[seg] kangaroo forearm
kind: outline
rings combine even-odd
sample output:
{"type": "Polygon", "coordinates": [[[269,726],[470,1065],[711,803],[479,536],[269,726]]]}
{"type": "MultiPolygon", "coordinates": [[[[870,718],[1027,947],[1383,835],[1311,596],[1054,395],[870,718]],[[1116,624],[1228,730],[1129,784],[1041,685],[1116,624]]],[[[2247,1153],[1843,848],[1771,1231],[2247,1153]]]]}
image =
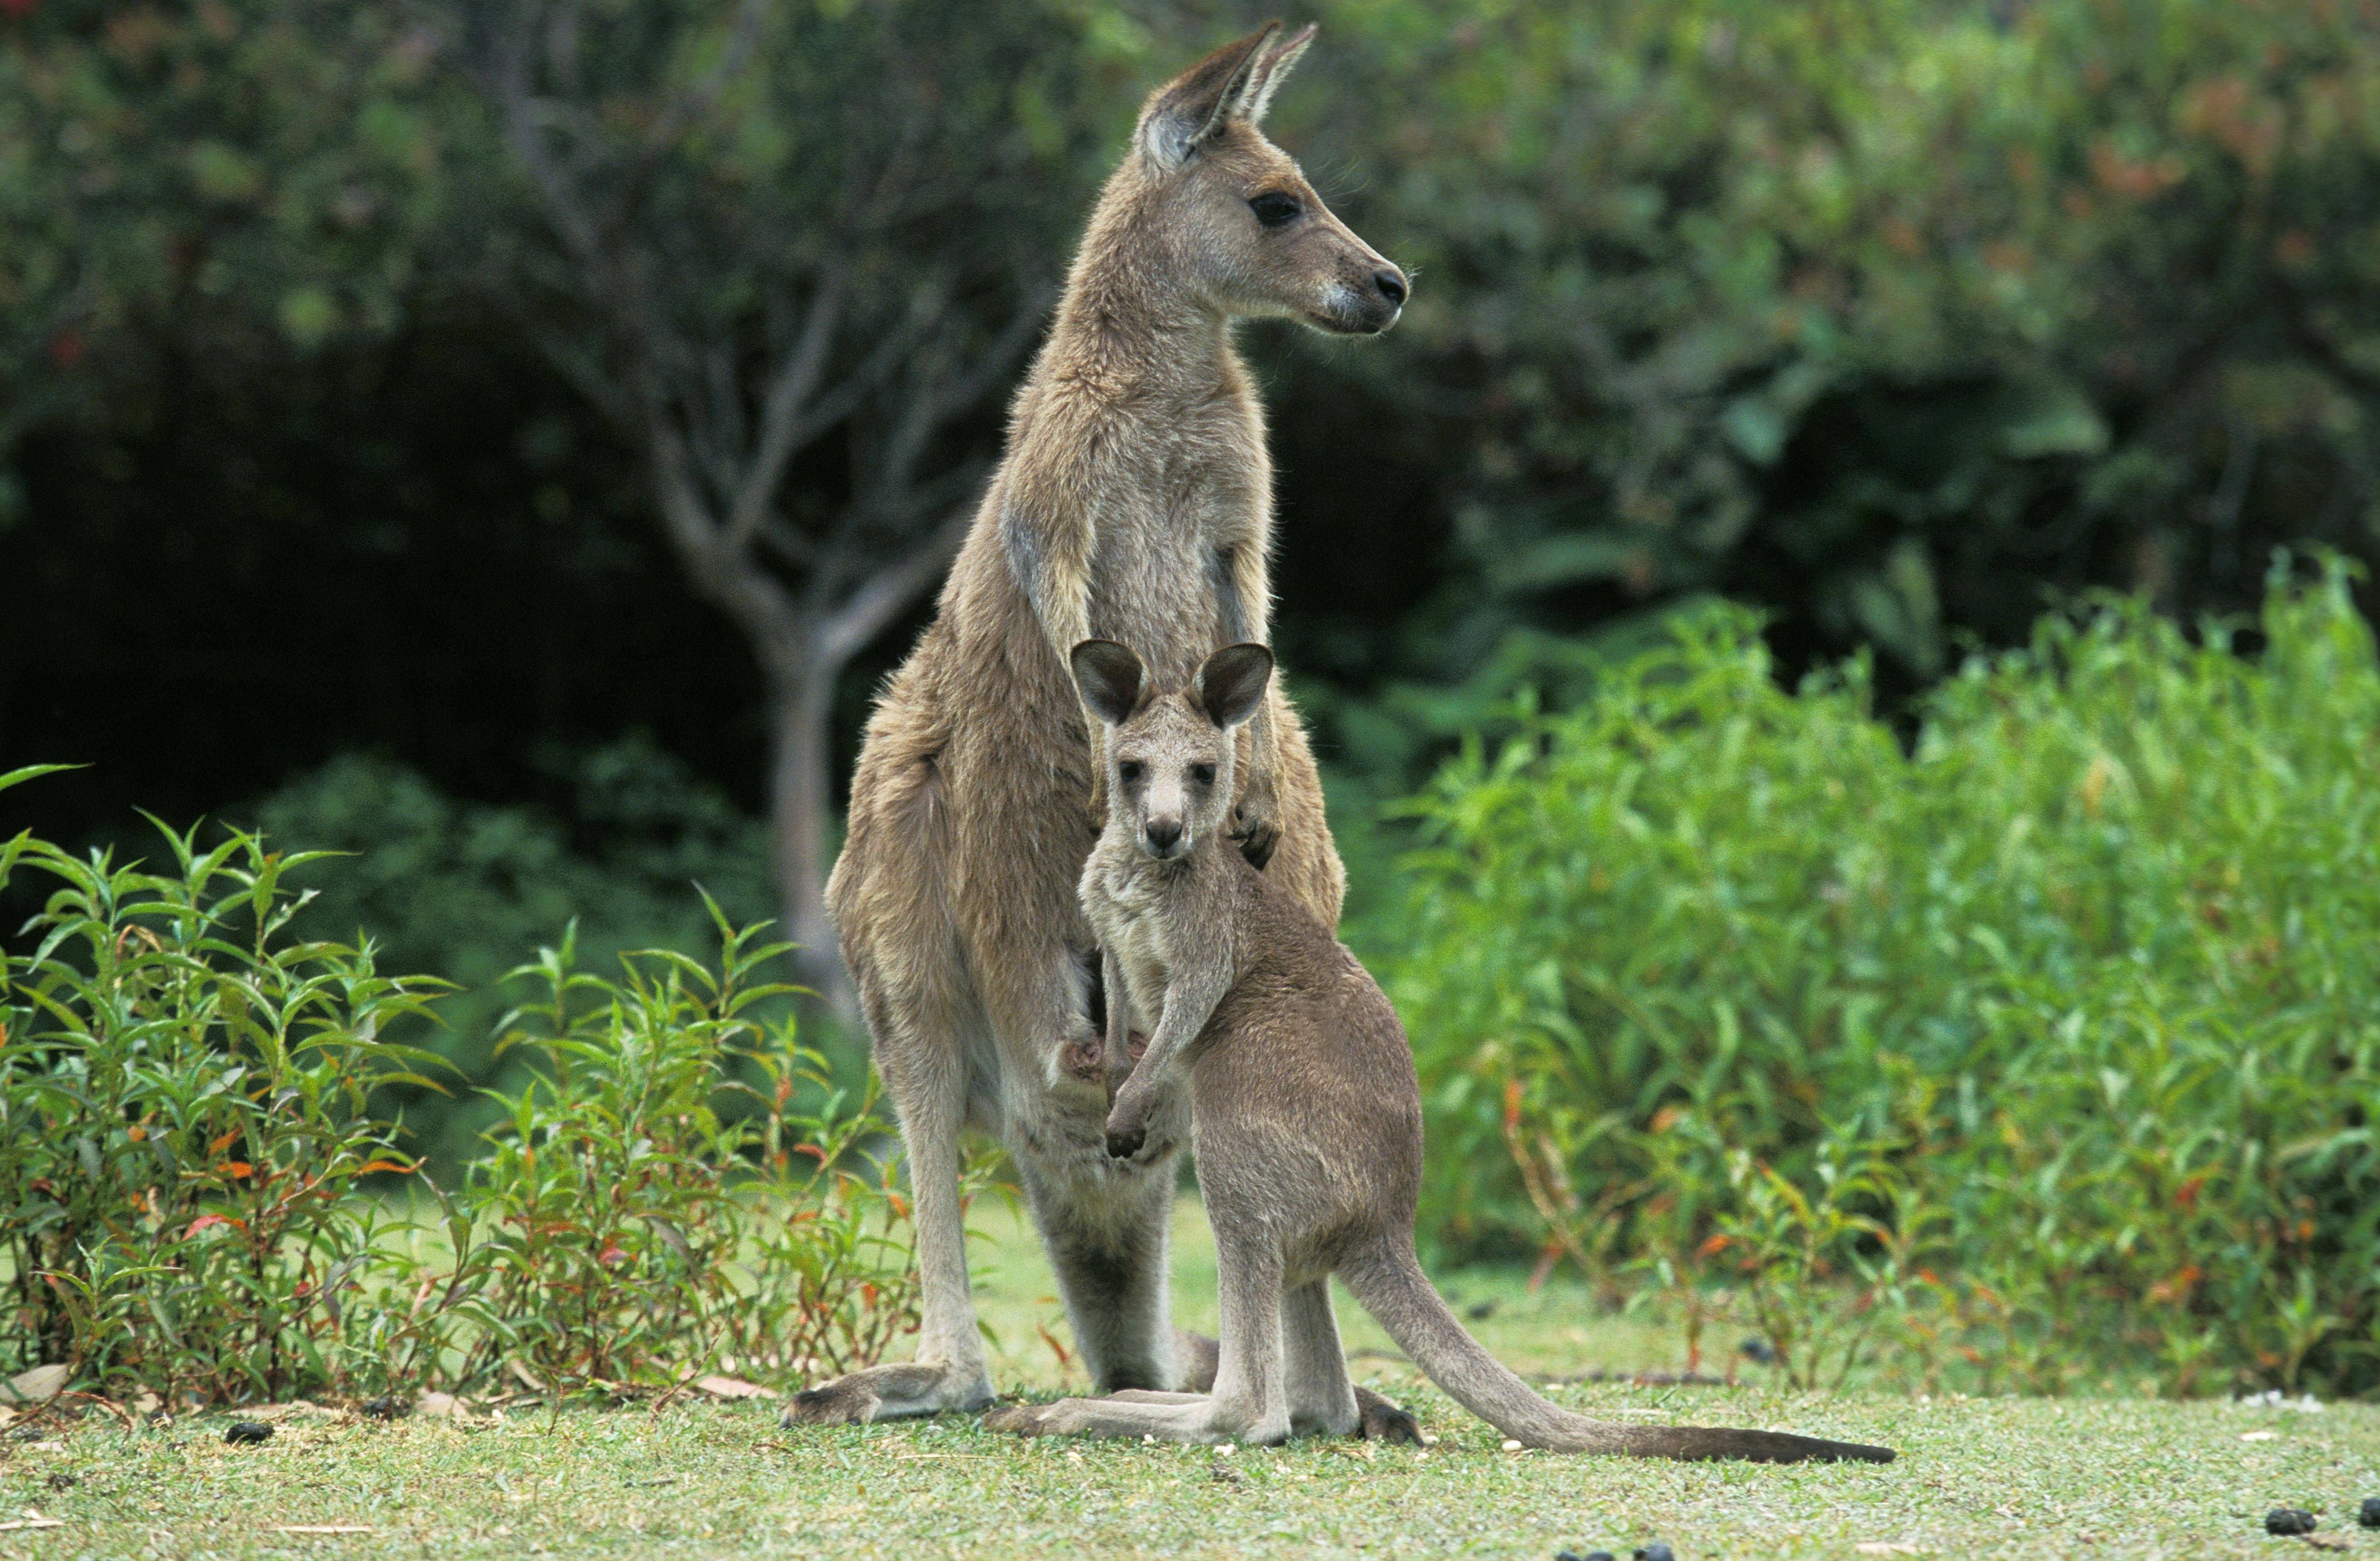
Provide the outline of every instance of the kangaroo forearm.
{"type": "Polygon", "coordinates": [[[1177,982],[1166,991],[1163,1014],[1147,1049],[1134,1071],[1157,1082],[1166,1078],[1191,1043],[1202,1033],[1229,987],[1225,982],[1177,982]]]}
{"type": "Polygon", "coordinates": [[[1132,1006],[1121,963],[1112,953],[1103,954],[1102,968],[1106,1006],[1106,1059],[1111,1079],[1122,1079],[1130,1069],[1129,1040],[1132,1006]]]}
{"type": "Polygon", "coordinates": [[[1013,503],[1002,506],[1002,543],[1012,574],[1062,665],[1074,646],[1089,636],[1089,561],[1092,549],[1092,530],[1087,518],[1058,514],[1035,514],[1028,506],[1013,503]]]}
{"type": "Polygon", "coordinates": [[[1275,790],[1279,773],[1279,747],[1274,710],[1279,695],[1276,691],[1268,696],[1250,723],[1251,751],[1249,783],[1250,787],[1275,790]]]}

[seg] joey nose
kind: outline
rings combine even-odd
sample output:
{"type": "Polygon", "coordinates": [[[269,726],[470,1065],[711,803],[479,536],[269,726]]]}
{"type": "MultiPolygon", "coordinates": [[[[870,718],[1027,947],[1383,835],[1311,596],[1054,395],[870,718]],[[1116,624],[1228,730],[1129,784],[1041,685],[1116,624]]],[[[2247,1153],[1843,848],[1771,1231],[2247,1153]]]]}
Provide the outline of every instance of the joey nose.
{"type": "Polygon", "coordinates": [[[1376,272],[1372,279],[1374,287],[1391,308],[1402,308],[1408,296],[1408,284],[1403,274],[1392,266],[1376,272]]]}
{"type": "Polygon", "coordinates": [[[1181,837],[1184,828],[1179,821],[1152,819],[1146,823],[1145,834],[1150,848],[1160,854],[1172,849],[1181,837]]]}

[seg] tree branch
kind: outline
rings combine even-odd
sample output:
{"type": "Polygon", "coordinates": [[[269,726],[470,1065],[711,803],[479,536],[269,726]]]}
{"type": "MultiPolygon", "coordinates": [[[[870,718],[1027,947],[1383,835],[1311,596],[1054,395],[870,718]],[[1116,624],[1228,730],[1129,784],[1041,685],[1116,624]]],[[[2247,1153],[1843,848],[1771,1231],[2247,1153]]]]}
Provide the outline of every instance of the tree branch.
{"type": "Polygon", "coordinates": [[[817,387],[841,320],[844,293],[844,271],[839,259],[818,286],[795,344],[772,380],[762,407],[759,441],[736,488],[725,531],[728,546],[745,547],[762,524],[790,458],[818,430],[807,427],[802,413],[817,387]]]}
{"type": "Polygon", "coordinates": [[[839,666],[872,640],[937,579],[957,552],[973,520],[976,506],[967,504],[955,506],[931,534],[911,548],[898,562],[876,571],[843,605],[818,624],[812,640],[818,655],[839,666]]]}

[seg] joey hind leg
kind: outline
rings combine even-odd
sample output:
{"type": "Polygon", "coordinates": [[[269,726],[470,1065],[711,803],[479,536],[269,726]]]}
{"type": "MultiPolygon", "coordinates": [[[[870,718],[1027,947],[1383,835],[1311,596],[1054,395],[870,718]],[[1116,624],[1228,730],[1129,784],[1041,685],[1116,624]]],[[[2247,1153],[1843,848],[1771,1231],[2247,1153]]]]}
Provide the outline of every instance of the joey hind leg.
{"type": "Polygon", "coordinates": [[[866,1368],[795,1396],[781,1418],[783,1424],[841,1424],[979,1409],[994,1400],[970,1291],[960,1186],[965,1080],[955,1043],[928,1050],[909,1016],[891,1013],[862,978],[862,995],[877,1042],[877,1055],[898,1115],[909,1170],[921,1291],[920,1335],[915,1361],[866,1368]]]}
{"type": "Polygon", "coordinates": [[[1348,1435],[1359,1428],[1360,1418],[1330,1301],[1327,1279],[1296,1287],[1285,1294],[1281,1315],[1286,1396],[1293,1432],[1302,1434],[1348,1435]]]}
{"type": "Polygon", "coordinates": [[[1212,1444],[1234,1439],[1253,1445],[1276,1445],[1288,1439],[1291,1428],[1283,1379],[1280,1272],[1277,1256],[1264,1250],[1246,1252],[1226,1250],[1220,1274],[1222,1340],[1213,1392],[1206,1395],[1134,1391],[1105,1397],[1069,1398],[1049,1404],[1005,1407],[986,1416],[985,1428],[1030,1435],[1077,1434],[1212,1444]]]}
{"type": "MultiPolygon", "coordinates": [[[[1357,1417],[1356,1433],[1367,1440],[1419,1445],[1424,1441],[1419,1421],[1410,1411],[1369,1387],[1357,1384],[1352,1388],[1357,1417]]],[[[1177,1329],[1174,1335],[1178,1379],[1184,1389],[1199,1395],[1211,1391],[1219,1363],[1219,1346],[1215,1339],[1196,1332],[1177,1329]]]]}

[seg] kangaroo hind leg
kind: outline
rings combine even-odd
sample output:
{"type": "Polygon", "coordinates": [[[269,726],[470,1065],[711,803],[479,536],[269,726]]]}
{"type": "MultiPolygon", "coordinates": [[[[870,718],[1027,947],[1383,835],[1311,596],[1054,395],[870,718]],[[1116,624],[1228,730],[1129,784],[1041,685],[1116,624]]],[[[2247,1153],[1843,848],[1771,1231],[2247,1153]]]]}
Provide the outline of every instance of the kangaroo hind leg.
{"type": "Polygon", "coordinates": [[[846,946],[890,1097],[899,1116],[909,1174],[921,1292],[920,1337],[914,1362],[866,1368],[796,1395],[783,1415],[783,1424],[842,1424],[980,1409],[994,1399],[970,1290],[961,1197],[962,1140],[968,1098],[966,1037],[982,1023],[964,988],[955,942],[943,935],[923,949],[907,949],[897,967],[918,978],[905,992],[889,993],[879,968],[847,936],[846,946]]]}

